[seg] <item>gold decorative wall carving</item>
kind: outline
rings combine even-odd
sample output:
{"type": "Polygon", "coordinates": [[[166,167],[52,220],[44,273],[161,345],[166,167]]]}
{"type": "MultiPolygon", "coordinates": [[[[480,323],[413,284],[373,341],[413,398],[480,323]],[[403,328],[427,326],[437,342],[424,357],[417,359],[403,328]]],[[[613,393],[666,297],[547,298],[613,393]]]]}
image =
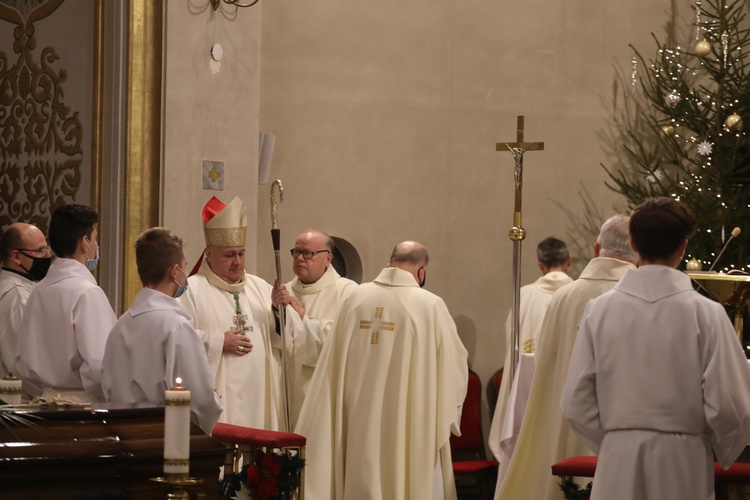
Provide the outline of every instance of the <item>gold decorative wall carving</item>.
{"type": "Polygon", "coordinates": [[[78,111],[71,109],[64,101],[64,89],[67,73],[54,47],[38,47],[34,23],[52,14],[64,0],[0,0],[0,26],[6,22],[14,26],[13,33],[12,55],[0,51],[0,225],[3,229],[14,221],[34,222],[46,234],[50,214],[57,207],[74,201],[82,185],[83,144],[84,128],[78,111]]]}

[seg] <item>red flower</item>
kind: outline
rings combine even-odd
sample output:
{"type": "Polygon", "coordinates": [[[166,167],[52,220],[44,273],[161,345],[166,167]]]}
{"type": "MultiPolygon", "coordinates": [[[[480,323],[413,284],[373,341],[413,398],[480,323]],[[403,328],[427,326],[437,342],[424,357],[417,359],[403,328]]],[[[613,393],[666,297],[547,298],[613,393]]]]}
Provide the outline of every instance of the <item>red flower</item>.
{"type": "Polygon", "coordinates": [[[281,469],[281,465],[280,461],[278,457],[273,455],[267,455],[262,458],[261,464],[264,470],[266,470],[274,477],[278,476],[281,469]]]}
{"type": "Polygon", "coordinates": [[[279,494],[278,483],[277,479],[274,477],[267,477],[257,485],[257,490],[258,496],[262,499],[266,499],[277,496],[279,494]]]}
{"type": "Polygon", "coordinates": [[[281,464],[279,459],[276,455],[264,453],[262,450],[257,450],[252,461],[254,462],[247,467],[247,486],[251,491],[254,499],[265,500],[275,497],[279,495],[278,475],[281,470],[281,464]]]}
{"type": "Polygon", "coordinates": [[[248,467],[247,472],[247,486],[251,486],[261,481],[263,477],[260,466],[253,464],[248,467]]]}

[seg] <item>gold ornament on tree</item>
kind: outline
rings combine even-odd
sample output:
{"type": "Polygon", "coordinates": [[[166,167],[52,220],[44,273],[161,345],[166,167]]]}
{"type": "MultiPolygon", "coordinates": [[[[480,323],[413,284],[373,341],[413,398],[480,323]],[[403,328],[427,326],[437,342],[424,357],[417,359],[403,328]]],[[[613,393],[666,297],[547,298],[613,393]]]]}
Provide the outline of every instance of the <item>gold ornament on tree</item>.
{"type": "Polygon", "coordinates": [[[737,131],[742,129],[742,118],[738,114],[734,113],[727,117],[724,124],[726,129],[732,131],[737,131]]]}
{"type": "Polygon", "coordinates": [[[674,127],[671,125],[663,125],[661,128],[662,133],[666,136],[672,136],[674,133],[674,127]]]}
{"type": "Polygon", "coordinates": [[[696,42],[695,51],[696,55],[703,57],[708,55],[711,51],[711,46],[709,42],[702,36],[701,15],[701,7],[702,5],[700,0],[697,0],[695,8],[696,12],[696,18],[695,22],[696,30],[696,42]]]}
{"type": "Polygon", "coordinates": [[[695,52],[697,56],[704,57],[711,53],[711,46],[709,42],[705,39],[703,39],[696,44],[695,48],[695,52]]]}
{"type": "Polygon", "coordinates": [[[700,271],[702,268],[702,262],[694,257],[688,261],[686,265],[686,270],[691,271],[700,271]]]}

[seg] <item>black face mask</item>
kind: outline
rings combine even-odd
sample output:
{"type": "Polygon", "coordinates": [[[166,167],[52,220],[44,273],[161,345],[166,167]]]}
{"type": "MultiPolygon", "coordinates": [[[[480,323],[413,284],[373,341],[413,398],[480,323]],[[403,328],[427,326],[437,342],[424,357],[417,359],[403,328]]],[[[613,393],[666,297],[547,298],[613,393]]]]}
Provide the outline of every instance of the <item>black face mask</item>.
{"type": "MultiPolygon", "coordinates": [[[[426,270],[423,275],[423,277],[419,285],[422,288],[424,288],[426,281],[426,270]]],[[[424,268],[420,268],[420,270],[422,269],[424,268]]]]}
{"type": "Polygon", "coordinates": [[[34,281],[41,281],[47,274],[49,268],[51,264],[52,258],[50,257],[43,258],[33,257],[19,250],[19,252],[28,257],[32,259],[33,263],[30,269],[26,269],[25,267],[21,266],[24,270],[31,278],[34,281]]]}

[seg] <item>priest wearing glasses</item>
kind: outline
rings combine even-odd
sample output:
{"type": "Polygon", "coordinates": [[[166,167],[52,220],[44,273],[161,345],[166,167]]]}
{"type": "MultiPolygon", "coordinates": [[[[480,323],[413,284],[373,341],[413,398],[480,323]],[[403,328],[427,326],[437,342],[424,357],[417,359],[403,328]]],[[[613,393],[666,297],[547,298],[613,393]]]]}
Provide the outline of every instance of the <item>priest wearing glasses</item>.
{"type": "Polygon", "coordinates": [[[274,302],[285,305],[287,338],[292,340],[289,348],[291,424],[294,427],[324,343],[338,314],[341,303],[358,286],[354,281],[340,276],[332,264],[333,254],[335,246],[333,239],[326,233],[315,229],[308,229],[297,237],[294,247],[290,252],[293,259],[293,270],[295,277],[284,287],[274,288],[274,302]]]}

